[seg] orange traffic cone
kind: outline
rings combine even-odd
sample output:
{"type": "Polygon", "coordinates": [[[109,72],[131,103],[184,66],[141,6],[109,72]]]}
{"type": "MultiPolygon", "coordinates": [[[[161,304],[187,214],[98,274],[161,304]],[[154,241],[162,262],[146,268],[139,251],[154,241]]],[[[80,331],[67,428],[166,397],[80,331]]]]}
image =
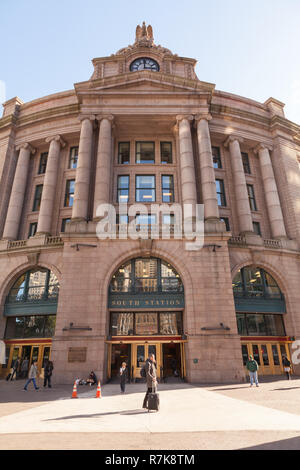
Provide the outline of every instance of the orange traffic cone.
{"type": "Polygon", "coordinates": [[[101,398],[101,388],[100,381],[98,381],[97,391],[96,394],[96,398],[101,398]]]}
{"type": "Polygon", "coordinates": [[[74,383],[72,395],[71,399],[72,398],[78,398],[77,395],[77,389],[76,380],[74,383]]]}

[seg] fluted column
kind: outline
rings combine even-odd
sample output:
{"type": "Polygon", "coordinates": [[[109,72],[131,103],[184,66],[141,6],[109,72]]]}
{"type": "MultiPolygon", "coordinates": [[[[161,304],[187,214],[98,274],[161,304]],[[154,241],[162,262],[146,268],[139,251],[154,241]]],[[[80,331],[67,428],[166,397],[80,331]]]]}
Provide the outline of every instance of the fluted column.
{"type": "Polygon", "coordinates": [[[88,117],[83,117],[81,123],[81,128],[79,146],[77,167],[76,170],[74,197],[72,212],[72,219],[82,220],[86,220],[88,215],[89,192],[91,169],[93,138],[93,129],[95,120],[95,116],[90,116],[88,117]]]}
{"type": "Polygon", "coordinates": [[[110,199],[111,163],[112,165],[112,129],[113,115],[107,116],[100,116],[96,118],[100,121],[99,130],[99,134],[97,158],[94,199],[94,219],[96,216],[97,207],[101,204],[105,204],[109,203],[110,199]]]}
{"type": "Polygon", "coordinates": [[[261,171],[263,182],[264,192],[266,199],[267,207],[271,228],[272,237],[277,238],[286,238],[286,233],[283,216],[280,203],[276,182],[273,169],[269,151],[272,148],[268,148],[266,145],[260,144],[253,151],[258,154],[259,158],[261,171]]]}
{"type": "Polygon", "coordinates": [[[51,234],[51,227],[54,204],[56,193],[56,187],[60,154],[60,149],[65,146],[65,143],[59,135],[57,135],[46,139],[46,143],[50,143],[48,155],[46,171],[44,179],[42,195],[36,235],[45,234],[51,234]]]}
{"type": "Polygon", "coordinates": [[[246,179],[245,177],[240,147],[240,143],[244,142],[242,138],[232,135],[227,138],[225,143],[225,147],[229,147],[231,159],[233,174],[235,190],[236,204],[239,222],[240,233],[246,233],[253,232],[253,225],[248,193],[247,188],[246,179]]]}
{"type": "Polygon", "coordinates": [[[16,148],[19,152],[18,160],[15,173],[9,204],[3,235],[3,239],[9,239],[13,240],[17,239],[21,217],[25,194],[29,167],[30,155],[35,153],[36,150],[28,143],[24,143],[16,148]]]}
{"type": "Polygon", "coordinates": [[[179,139],[180,164],[181,176],[182,200],[182,204],[193,204],[193,208],[197,204],[197,200],[196,183],[194,162],[190,122],[194,118],[191,116],[182,115],[184,116],[177,116],[179,139]]]}
{"type": "Polygon", "coordinates": [[[214,169],[210,135],[208,121],[212,118],[210,114],[203,116],[196,116],[198,145],[199,153],[199,158],[201,174],[201,181],[202,193],[204,208],[204,214],[205,220],[212,219],[219,219],[219,209],[216,188],[215,173],[214,169]]]}

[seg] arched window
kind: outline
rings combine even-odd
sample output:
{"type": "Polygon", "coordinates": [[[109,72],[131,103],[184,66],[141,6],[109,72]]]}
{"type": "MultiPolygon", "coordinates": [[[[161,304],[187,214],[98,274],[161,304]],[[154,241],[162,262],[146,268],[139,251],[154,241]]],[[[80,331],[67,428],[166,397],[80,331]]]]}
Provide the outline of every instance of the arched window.
{"type": "Polygon", "coordinates": [[[233,290],[235,298],[242,297],[251,298],[278,299],[282,300],[284,298],[279,287],[277,283],[271,275],[263,269],[256,266],[247,266],[238,271],[233,281],[233,290]]]}
{"type": "Polygon", "coordinates": [[[58,280],[54,273],[48,269],[42,268],[37,268],[28,271],[20,276],[11,288],[6,300],[6,304],[31,302],[48,301],[57,301],[59,292],[59,285],[58,280]]]}
{"type": "Polygon", "coordinates": [[[110,293],[129,293],[133,294],[154,293],[183,293],[183,285],[180,277],[176,270],[168,263],[157,258],[136,258],[124,264],[114,273],[110,286],[110,293]]]}

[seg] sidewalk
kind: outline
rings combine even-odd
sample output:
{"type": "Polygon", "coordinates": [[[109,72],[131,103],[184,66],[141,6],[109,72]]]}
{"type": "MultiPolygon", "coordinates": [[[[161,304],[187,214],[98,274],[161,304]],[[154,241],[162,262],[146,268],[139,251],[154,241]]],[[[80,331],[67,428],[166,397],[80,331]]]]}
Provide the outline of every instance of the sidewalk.
{"type": "Polygon", "coordinates": [[[95,399],[96,387],[78,386],[78,399],[71,399],[72,386],[55,386],[51,389],[46,389],[23,391],[23,381],[7,382],[0,381],[0,448],[29,448],[34,441],[35,448],[126,449],[170,449],[231,448],[236,449],[249,447],[274,445],[278,448],[300,448],[300,378],[289,381],[283,379],[261,383],[259,388],[250,388],[248,384],[222,385],[159,384],[161,408],[158,413],[153,412],[149,413],[141,408],[145,390],[145,384],[127,384],[126,395],[121,395],[119,386],[112,384],[102,385],[102,399],[95,399]]]}

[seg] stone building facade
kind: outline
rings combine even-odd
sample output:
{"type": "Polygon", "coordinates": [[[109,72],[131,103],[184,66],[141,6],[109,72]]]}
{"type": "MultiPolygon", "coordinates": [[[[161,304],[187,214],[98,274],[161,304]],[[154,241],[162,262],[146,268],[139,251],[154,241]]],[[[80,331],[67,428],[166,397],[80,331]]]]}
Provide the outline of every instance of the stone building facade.
{"type": "MultiPolygon", "coordinates": [[[[103,382],[114,377],[122,360],[127,361],[132,378],[138,378],[140,369],[148,353],[156,353],[160,378],[175,375],[194,383],[244,381],[246,356],[252,353],[261,365],[261,373],[278,374],[283,372],[283,355],[292,356],[294,343],[300,336],[299,250],[300,246],[300,127],[285,118],[284,104],[273,98],[262,103],[214,89],[216,85],[199,80],[195,72],[196,60],[182,57],[154,43],[152,27],[137,26],[135,43],[109,56],[93,60],[94,73],[88,81],[75,84],[73,89],[24,103],[17,97],[5,102],[0,125],[0,339],[6,350],[6,363],[2,365],[2,377],[6,374],[17,357],[37,360],[41,370],[46,358],[51,357],[55,365],[55,380],[61,383],[72,382],[76,376],[85,377],[92,369],[103,382]],[[204,244],[200,250],[187,250],[186,239],[173,236],[177,220],[165,209],[173,205],[204,204],[204,244]],[[98,207],[110,203],[118,212],[116,238],[100,239],[96,232],[101,216],[98,207]],[[165,205],[157,217],[132,213],[118,214],[120,201],[128,204],[165,205]],[[158,237],[119,237],[119,230],[133,219],[141,230],[159,226],[158,237]],[[171,238],[161,237],[161,225],[170,225],[171,238]]],[[[296,375],[300,370],[295,362],[293,371],[296,375]]]]}

